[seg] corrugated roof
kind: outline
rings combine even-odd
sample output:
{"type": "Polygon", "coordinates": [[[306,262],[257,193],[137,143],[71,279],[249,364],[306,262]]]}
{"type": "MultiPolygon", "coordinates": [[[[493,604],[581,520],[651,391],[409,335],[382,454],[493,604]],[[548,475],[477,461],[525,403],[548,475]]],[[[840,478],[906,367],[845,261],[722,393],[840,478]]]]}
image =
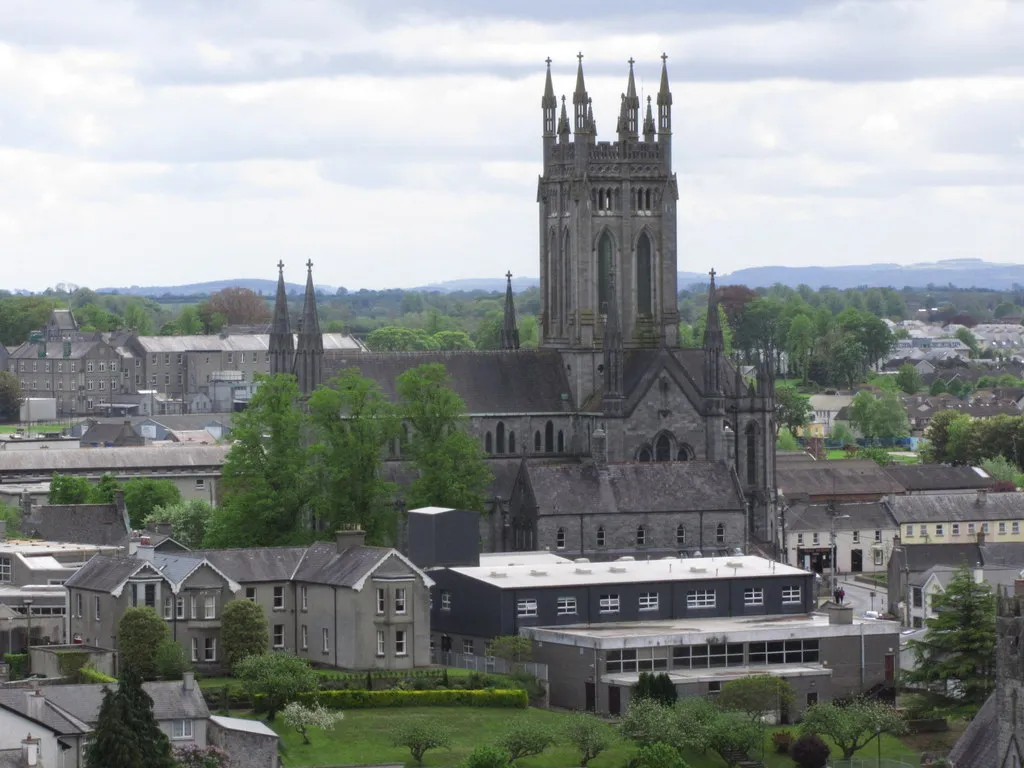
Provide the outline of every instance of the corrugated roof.
{"type": "MultiPolygon", "coordinates": [[[[146,353],[155,354],[167,353],[236,351],[241,352],[264,352],[269,350],[269,334],[240,334],[227,336],[213,335],[171,336],[138,336],[138,343],[146,353]]],[[[325,353],[332,350],[357,352],[366,351],[366,347],[360,341],[349,335],[337,333],[322,334],[325,353]]]]}
{"type": "Polygon", "coordinates": [[[895,464],[882,469],[891,477],[908,491],[933,490],[955,490],[987,488],[995,484],[995,480],[979,468],[964,466],[954,466],[931,464],[895,464]]]}
{"type": "Polygon", "coordinates": [[[961,521],[973,521],[1017,520],[1024,519],[1024,493],[1017,492],[1001,493],[984,493],[984,500],[980,500],[977,494],[952,493],[946,494],[924,494],[908,496],[898,496],[888,499],[887,503],[898,523],[961,521]]]}
{"type": "Polygon", "coordinates": [[[167,468],[174,469],[197,468],[214,468],[219,471],[231,446],[200,446],[182,445],[163,447],[114,447],[101,450],[85,449],[54,451],[0,451],[0,482],[4,482],[4,476],[31,473],[50,475],[55,472],[112,472],[167,468]]]}

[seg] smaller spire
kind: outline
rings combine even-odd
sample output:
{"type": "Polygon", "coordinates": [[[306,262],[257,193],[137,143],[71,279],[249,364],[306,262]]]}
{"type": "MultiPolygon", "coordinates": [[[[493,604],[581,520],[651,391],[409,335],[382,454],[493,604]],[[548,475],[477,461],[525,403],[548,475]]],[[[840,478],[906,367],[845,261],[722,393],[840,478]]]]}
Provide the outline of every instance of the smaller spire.
{"type": "Polygon", "coordinates": [[[596,122],[594,118],[592,103],[592,99],[588,99],[588,104],[587,123],[589,127],[589,132],[596,135],[597,130],[596,127],[596,122]]]}
{"type": "Polygon", "coordinates": [[[278,266],[279,272],[279,276],[276,293],[274,312],[272,322],[272,333],[280,333],[287,334],[290,340],[291,335],[288,312],[287,295],[283,272],[284,265],[283,261],[279,261],[278,266]]]}
{"type": "Polygon", "coordinates": [[[563,140],[567,141],[570,133],[570,126],[567,114],[566,98],[563,94],[561,98],[561,113],[559,118],[557,132],[560,137],[563,137],[563,140]]]}
{"type": "Polygon", "coordinates": [[[312,275],[312,270],[313,262],[309,259],[306,264],[307,268],[307,277],[302,318],[302,324],[301,333],[306,336],[320,338],[320,328],[318,316],[315,290],[312,275]]]}
{"type": "Polygon", "coordinates": [[[507,280],[503,324],[500,334],[500,345],[502,350],[517,350],[520,346],[520,341],[516,318],[512,285],[512,274],[509,270],[505,275],[507,280]]]}
{"type": "Polygon", "coordinates": [[[653,142],[656,131],[651,102],[651,96],[647,95],[647,108],[643,131],[645,140],[653,142]]]}
{"type": "Polygon", "coordinates": [[[589,98],[586,90],[582,65],[583,53],[578,53],[578,67],[575,91],[573,94],[573,100],[575,116],[574,129],[576,133],[584,133],[588,132],[588,123],[587,110],[589,102],[589,98]]]}
{"type": "Polygon", "coordinates": [[[708,295],[708,303],[707,318],[703,343],[705,347],[711,347],[724,350],[724,343],[718,309],[718,301],[715,281],[716,271],[712,268],[709,273],[710,279],[708,295]]]}
{"type": "Polygon", "coordinates": [[[551,66],[552,60],[549,56],[545,61],[547,66],[545,88],[542,100],[542,107],[547,108],[554,108],[558,106],[554,92],[551,74],[551,66]]]}
{"type": "Polygon", "coordinates": [[[672,97],[669,84],[667,69],[667,54],[663,53],[661,58],[663,62],[660,85],[657,101],[659,106],[672,106],[672,97]]]}

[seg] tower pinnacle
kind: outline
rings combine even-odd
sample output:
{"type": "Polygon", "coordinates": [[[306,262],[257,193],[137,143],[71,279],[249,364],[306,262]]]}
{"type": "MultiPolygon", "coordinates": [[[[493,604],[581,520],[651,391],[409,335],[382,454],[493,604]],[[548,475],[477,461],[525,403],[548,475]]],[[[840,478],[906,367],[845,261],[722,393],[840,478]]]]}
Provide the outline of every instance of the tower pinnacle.
{"type": "Polygon", "coordinates": [[[268,351],[270,358],[270,374],[290,373],[292,371],[294,354],[294,340],[290,326],[286,289],[283,274],[284,262],[279,260],[278,264],[279,274],[272,320],[268,342],[268,351]]]}
{"type": "Polygon", "coordinates": [[[542,98],[543,128],[543,133],[546,138],[551,138],[555,136],[555,112],[557,108],[557,102],[553,87],[551,72],[551,64],[552,60],[549,56],[545,61],[547,66],[544,93],[542,98]]]}
{"type": "Polygon", "coordinates": [[[573,100],[575,115],[574,131],[578,133],[585,133],[589,131],[590,127],[587,115],[587,111],[590,100],[586,90],[582,65],[583,53],[578,53],[578,67],[575,91],[573,94],[573,100]]]}
{"type": "Polygon", "coordinates": [[[502,350],[518,350],[520,345],[519,333],[517,325],[512,284],[512,275],[510,271],[505,274],[507,281],[503,322],[500,337],[500,344],[502,350]]]}

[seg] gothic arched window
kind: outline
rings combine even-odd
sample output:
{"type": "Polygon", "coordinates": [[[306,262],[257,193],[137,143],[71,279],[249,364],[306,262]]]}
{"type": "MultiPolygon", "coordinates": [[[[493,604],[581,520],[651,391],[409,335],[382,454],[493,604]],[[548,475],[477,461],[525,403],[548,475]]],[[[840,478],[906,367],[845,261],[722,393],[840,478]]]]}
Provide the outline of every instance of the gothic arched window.
{"type": "Polygon", "coordinates": [[[672,448],[670,439],[667,434],[663,434],[657,438],[655,446],[655,461],[662,462],[667,462],[672,460],[672,448]]]}
{"type": "Polygon", "coordinates": [[[571,273],[570,236],[568,231],[566,231],[563,238],[562,249],[562,268],[561,272],[563,317],[568,319],[573,305],[571,289],[572,278],[571,273]]]}
{"type": "Polygon", "coordinates": [[[609,292],[610,274],[613,263],[613,242],[610,234],[606,232],[601,235],[598,245],[598,311],[606,314],[608,302],[611,298],[609,292]]]}
{"type": "Polygon", "coordinates": [[[757,424],[752,422],[747,425],[745,432],[746,442],[746,479],[748,484],[753,485],[757,483],[757,424]]]}
{"type": "Polygon", "coordinates": [[[545,444],[544,451],[551,454],[554,450],[554,429],[552,421],[548,421],[545,426],[545,444]]]}
{"type": "Polygon", "coordinates": [[[562,430],[558,430],[557,441],[558,452],[560,453],[564,452],[565,448],[564,439],[564,434],[562,430]]]}
{"type": "Polygon", "coordinates": [[[637,311],[639,315],[651,315],[653,311],[652,251],[651,240],[645,232],[640,237],[637,244],[636,256],[637,302],[637,311]]]}
{"type": "Polygon", "coordinates": [[[552,230],[550,235],[547,283],[548,305],[549,316],[555,318],[560,317],[559,306],[559,255],[557,249],[556,233],[552,230]]]}
{"type": "Polygon", "coordinates": [[[502,421],[497,423],[495,436],[496,446],[496,453],[501,454],[505,454],[505,427],[502,421]]]}
{"type": "Polygon", "coordinates": [[[688,461],[692,459],[694,454],[692,448],[686,444],[682,444],[679,448],[677,454],[677,461],[688,461]]]}
{"type": "Polygon", "coordinates": [[[488,431],[485,436],[485,452],[489,455],[493,453],[492,436],[491,432],[488,431]]]}
{"type": "Polygon", "coordinates": [[[540,430],[536,430],[534,437],[534,452],[540,453],[542,449],[542,440],[540,430]]]}
{"type": "Polygon", "coordinates": [[[650,448],[644,445],[639,451],[636,459],[640,462],[652,462],[652,454],[650,448]]]}
{"type": "Polygon", "coordinates": [[[510,430],[508,434],[508,451],[511,455],[516,453],[516,436],[515,432],[510,430]]]}

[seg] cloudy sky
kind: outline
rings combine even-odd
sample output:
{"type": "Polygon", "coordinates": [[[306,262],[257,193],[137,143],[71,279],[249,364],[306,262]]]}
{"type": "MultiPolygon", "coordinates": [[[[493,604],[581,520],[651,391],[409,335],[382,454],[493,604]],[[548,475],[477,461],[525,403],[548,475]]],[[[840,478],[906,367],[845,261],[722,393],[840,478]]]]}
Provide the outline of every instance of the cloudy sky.
{"type": "Polygon", "coordinates": [[[543,60],[552,57],[556,92],[572,92],[576,51],[581,50],[600,135],[611,139],[630,55],[647,93],[656,88],[662,50],[668,53],[674,97],[674,159],[680,184],[679,269],[730,271],[747,265],[900,262],[969,257],[1024,262],[1024,3],[1019,0],[865,0],[861,2],[766,0],[426,0],[138,0],[3,0],[0,27],[0,285],[36,289],[62,281],[90,286],[170,284],[235,277],[274,277],[277,259],[287,262],[289,279],[302,280],[301,262],[313,258],[318,282],[355,288],[415,285],[442,279],[537,273],[536,182],[539,171],[543,60]]]}

